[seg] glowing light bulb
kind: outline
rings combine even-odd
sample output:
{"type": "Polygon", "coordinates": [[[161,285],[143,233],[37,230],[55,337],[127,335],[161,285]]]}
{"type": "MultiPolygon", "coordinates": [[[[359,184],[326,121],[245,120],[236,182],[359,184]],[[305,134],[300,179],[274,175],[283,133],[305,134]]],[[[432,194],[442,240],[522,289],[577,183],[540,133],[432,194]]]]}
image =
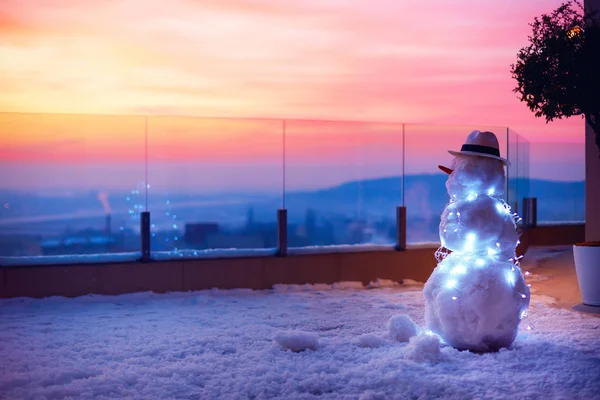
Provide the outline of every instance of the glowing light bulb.
{"type": "Polygon", "coordinates": [[[532,330],[531,326],[527,326],[527,330],[532,330]]]}
{"type": "Polygon", "coordinates": [[[521,294],[522,299],[523,298],[524,298],[528,297],[524,294],[521,294]]]}
{"type": "Polygon", "coordinates": [[[448,215],[450,218],[453,214],[453,212],[450,212],[448,215]]]}
{"type": "Polygon", "coordinates": [[[493,195],[495,191],[495,189],[494,188],[490,188],[487,193],[489,196],[493,195]]]}
{"type": "Polygon", "coordinates": [[[485,260],[480,258],[476,260],[476,265],[481,267],[485,265],[485,260]]]}
{"type": "Polygon", "coordinates": [[[458,297],[454,296],[453,295],[452,300],[457,300],[457,298],[458,297]]]}
{"type": "Polygon", "coordinates": [[[500,248],[498,247],[500,247],[500,243],[497,242],[496,245],[496,247],[500,248]]]}
{"type": "Polygon", "coordinates": [[[461,264],[460,264],[456,266],[449,272],[454,275],[465,274],[467,271],[465,266],[461,264]]]}
{"type": "Polygon", "coordinates": [[[461,213],[460,215],[460,212],[457,212],[457,216],[460,217],[461,213]]]}
{"type": "Polygon", "coordinates": [[[467,196],[466,200],[468,201],[472,201],[476,199],[477,195],[475,193],[471,193],[467,196]]]}
{"type": "Polygon", "coordinates": [[[527,271],[526,270],[525,275],[530,275],[530,273],[531,272],[527,271]]]}
{"type": "Polygon", "coordinates": [[[501,213],[504,212],[505,212],[505,208],[501,205],[503,204],[497,203],[496,206],[497,211],[501,213]]]}
{"type": "Polygon", "coordinates": [[[508,271],[505,273],[505,277],[507,282],[510,286],[514,286],[514,285],[516,281],[514,274],[510,271],[508,271]]]}
{"type": "Polygon", "coordinates": [[[446,281],[446,287],[449,289],[454,289],[456,287],[457,283],[457,281],[453,279],[446,281]]]}
{"type": "Polygon", "coordinates": [[[497,253],[495,249],[490,248],[489,247],[487,251],[488,255],[495,255],[497,253]]]}

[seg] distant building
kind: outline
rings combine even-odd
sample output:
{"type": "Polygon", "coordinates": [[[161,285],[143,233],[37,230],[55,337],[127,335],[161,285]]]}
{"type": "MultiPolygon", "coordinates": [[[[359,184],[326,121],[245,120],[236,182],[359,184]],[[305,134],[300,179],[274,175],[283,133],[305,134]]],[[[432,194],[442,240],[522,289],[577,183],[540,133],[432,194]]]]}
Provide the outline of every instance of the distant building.
{"type": "Polygon", "coordinates": [[[185,243],[191,246],[200,246],[204,247],[206,243],[208,235],[214,235],[220,232],[220,227],[218,223],[201,222],[203,223],[189,223],[185,225],[184,239],[185,243]]]}
{"type": "Polygon", "coordinates": [[[40,245],[40,238],[35,236],[17,235],[8,235],[4,236],[0,236],[0,256],[14,257],[21,256],[37,256],[42,255],[42,249],[40,245]]]}
{"type": "Polygon", "coordinates": [[[96,254],[112,252],[117,252],[120,250],[112,237],[99,234],[100,235],[82,236],[71,236],[59,239],[53,239],[43,240],[41,243],[42,255],[48,255],[82,254],[96,254]]]}

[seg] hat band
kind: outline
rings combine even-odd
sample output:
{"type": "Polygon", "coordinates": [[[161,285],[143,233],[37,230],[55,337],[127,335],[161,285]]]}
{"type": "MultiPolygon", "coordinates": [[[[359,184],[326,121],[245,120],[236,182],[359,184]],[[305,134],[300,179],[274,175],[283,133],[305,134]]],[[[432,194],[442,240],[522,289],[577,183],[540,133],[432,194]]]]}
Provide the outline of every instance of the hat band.
{"type": "Polygon", "coordinates": [[[499,149],[487,146],[470,144],[463,144],[461,148],[461,151],[467,151],[480,153],[492,155],[499,157],[500,157],[500,154],[499,149]]]}

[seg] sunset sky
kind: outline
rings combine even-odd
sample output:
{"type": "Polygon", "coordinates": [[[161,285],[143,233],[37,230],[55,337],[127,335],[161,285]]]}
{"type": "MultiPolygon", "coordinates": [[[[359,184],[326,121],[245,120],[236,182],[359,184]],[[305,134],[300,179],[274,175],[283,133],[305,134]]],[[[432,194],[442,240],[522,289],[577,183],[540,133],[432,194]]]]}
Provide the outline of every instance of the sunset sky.
{"type": "MultiPolygon", "coordinates": [[[[526,46],[532,18],[559,6],[560,0],[368,0],[0,0],[0,112],[30,112],[139,114],[295,118],[421,123],[470,126],[509,126],[533,142],[569,142],[564,146],[548,144],[532,149],[532,175],[539,175],[560,160],[574,170],[556,169],[554,177],[583,179],[581,167],[583,127],[581,118],[546,125],[544,119],[538,119],[515,97],[510,68],[520,47],[526,46]]],[[[87,133],[77,133],[74,129],[34,130],[1,128],[0,162],[22,160],[25,147],[30,157],[47,157],[51,160],[72,161],[77,140],[86,140],[88,155],[106,148],[116,162],[139,142],[144,123],[124,117],[97,122],[87,133]],[[68,150],[48,152],[57,143],[68,150]]],[[[195,158],[230,146],[231,141],[206,135],[197,144],[182,132],[180,138],[155,137],[154,148],[164,148],[169,141],[166,154],[195,158]],[[189,150],[204,146],[205,152],[189,150]]],[[[250,144],[259,154],[260,142],[249,138],[227,156],[242,160],[250,144]]],[[[301,154],[316,154],[301,140],[297,148],[301,154]]],[[[188,123],[166,122],[173,131],[188,123]]],[[[277,134],[279,123],[263,123],[277,134]]],[[[380,149],[390,148],[380,134],[380,149]]],[[[71,127],[86,125],[68,120],[71,127]]],[[[264,132],[263,126],[248,131],[264,132]]],[[[276,159],[269,151],[263,157],[276,159]]]]}

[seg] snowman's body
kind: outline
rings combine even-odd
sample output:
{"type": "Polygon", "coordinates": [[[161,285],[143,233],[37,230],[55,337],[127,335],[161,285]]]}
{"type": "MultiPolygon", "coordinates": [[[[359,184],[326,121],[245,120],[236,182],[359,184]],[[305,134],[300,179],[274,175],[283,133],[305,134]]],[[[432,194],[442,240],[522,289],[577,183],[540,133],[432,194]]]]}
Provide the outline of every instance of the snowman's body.
{"type": "Polygon", "coordinates": [[[505,182],[505,174],[502,162],[492,158],[469,155],[459,155],[454,159],[453,170],[446,184],[451,201],[446,207],[442,215],[439,232],[442,246],[452,252],[438,263],[438,265],[424,287],[424,294],[426,301],[426,321],[427,329],[440,336],[445,343],[459,349],[478,351],[493,351],[510,345],[516,337],[520,321],[529,305],[529,291],[517,262],[515,251],[518,241],[515,221],[510,209],[502,199],[505,182]]]}

